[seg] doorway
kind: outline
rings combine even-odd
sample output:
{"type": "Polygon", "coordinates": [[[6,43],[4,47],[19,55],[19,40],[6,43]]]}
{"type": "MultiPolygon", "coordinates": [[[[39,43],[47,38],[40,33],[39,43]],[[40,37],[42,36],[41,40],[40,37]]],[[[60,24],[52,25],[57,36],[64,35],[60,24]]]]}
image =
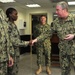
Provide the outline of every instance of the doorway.
{"type": "MultiPolygon", "coordinates": [[[[32,36],[35,30],[35,26],[39,24],[40,21],[39,20],[40,16],[43,15],[47,16],[47,14],[45,13],[41,14],[33,14],[31,15],[32,23],[31,21],[32,25],[32,36]]],[[[33,36],[33,38],[34,38],[34,37],[33,36]]]]}
{"type": "MultiPolygon", "coordinates": [[[[32,31],[32,39],[36,39],[35,38],[33,33],[35,32],[35,26],[39,24],[40,20],[39,19],[41,15],[43,15],[47,16],[47,13],[42,13],[38,14],[32,14],[31,16],[31,20],[32,22],[31,23],[32,27],[31,25],[32,31]]],[[[32,53],[35,54],[36,54],[36,47],[34,45],[32,48],[32,53]]]]}

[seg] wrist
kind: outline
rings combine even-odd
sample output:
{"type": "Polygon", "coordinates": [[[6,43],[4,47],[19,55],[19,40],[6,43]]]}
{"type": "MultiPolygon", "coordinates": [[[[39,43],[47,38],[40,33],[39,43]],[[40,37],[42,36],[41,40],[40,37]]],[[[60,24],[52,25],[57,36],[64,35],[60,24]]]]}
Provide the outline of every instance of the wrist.
{"type": "Polygon", "coordinates": [[[34,42],[37,42],[37,39],[34,39],[34,42]]]}

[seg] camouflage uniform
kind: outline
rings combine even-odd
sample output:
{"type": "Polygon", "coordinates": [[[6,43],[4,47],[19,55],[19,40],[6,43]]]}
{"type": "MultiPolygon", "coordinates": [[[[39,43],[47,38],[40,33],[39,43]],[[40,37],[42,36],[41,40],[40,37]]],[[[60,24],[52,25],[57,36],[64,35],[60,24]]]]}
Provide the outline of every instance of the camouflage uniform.
{"type": "MultiPolygon", "coordinates": [[[[38,66],[43,65],[43,52],[45,56],[45,64],[46,66],[50,66],[50,57],[51,49],[50,45],[51,45],[50,41],[50,37],[48,37],[48,38],[44,40],[41,42],[36,43],[35,46],[36,44],[37,57],[37,62],[38,66]]],[[[33,37],[37,37],[38,36],[45,31],[50,29],[50,25],[46,24],[44,25],[38,24],[37,26],[36,24],[35,30],[33,35],[35,36],[33,37]]]]}
{"type": "Polygon", "coordinates": [[[8,67],[8,75],[17,75],[18,73],[18,67],[19,59],[20,55],[19,46],[27,46],[29,42],[23,42],[20,40],[20,36],[16,25],[9,21],[8,20],[9,26],[9,33],[12,45],[12,47],[13,47],[11,51],[12,55],[11,56],[13,57],[14,61],[14,65],[12,67],[8,67]]]}
{"type": "Polygon", "coordinates": [[[0,75],[6,75],[7,73],[7,64],[9,59],[10,53],[9,49],[10,51],[10,44],[8,32],[8,24],[7,24],[5,15],[2,9],[0,9],[0,75]]]}
{"type": "Polygon", "coordinates": [[[62,74],[60,75],[70,75],[70,66],[71,64],[69,63],[72,63],[74,67],[75,70],[75,39],[74,39],[70,41],[64,40],[65,36],[68,34],[74,34],[75,36],[75,15],[73,14],[69,14],[69,15],[66,20],[64,20],[61,18],[55,18],[57,19],[53,21],[53,27],[49,30],[51,31],[47,31],[43,33],[38,37],[37,36],[38,41],[42,40],[41,41],[45,39],[49,36],[50,36],[55,32],[53,31],[57,31],[57,35],[59,36],[59,45],[60,53],[59,51],[60,61],[60,65],[62,70],[62,74]]]}

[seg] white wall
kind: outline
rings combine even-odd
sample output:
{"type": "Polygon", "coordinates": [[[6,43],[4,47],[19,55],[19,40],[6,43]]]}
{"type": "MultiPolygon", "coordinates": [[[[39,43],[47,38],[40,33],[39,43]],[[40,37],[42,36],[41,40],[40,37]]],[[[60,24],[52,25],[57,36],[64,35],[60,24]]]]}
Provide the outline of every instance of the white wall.
{"type": "Polygon", "coordinates": [[[31,22],[31,15],[36,14],[41,14],[39,13],[43,14],[41,13],[47,13],[48,22],[46,23],[50,24],[51,23],[53,19],[52,18],[52,11],[53,13],[52,9],[29,9],[31,10],[26,10],[26,18],[27,24],[29,28],[29,33],[31,33],[31,25],[32,27],[31,22]]]}
{"type": "MultiPolygon", "coordinates": [[[[26,15],[25,13],[26,16],[27,28],[26,32],[31,34],[31,17],[29,17],[33,14],[46,13],[47,13],[48,21],[47,23],[50,24],[53,20],[53,13],[55,12],[55,8],[42,9],[38,8],[40,9],[36,9],[30,8],[32,9],[26,10],[26,15]],[[28,31],[28,29],[29,29],[29,30],[28,31]]],[[[74,11],[75,9],[74,7],[70,7],[69,10],[70,11],[74,11]]]]}
{"type": "MultiPolygon", "coordinates": [[[[53,20],[52,16],[53,17],[52,13],[53,14],[54,11],[55,13],[55,8],[42,9],[40,8],[36,9],[30,8],[32,9],[27,10],[23,8],[13,7],[17,9],[18,13],[18,21],[17,19],[16,24],[18,24],[19,20],[23,20],[26,21],[26,26],[25,31],[23,28],[22,33],[25,33],[26,35],[30,35],[32,30],[31,29],[31,25],[32,27],[31,22],[31,15],[33,14],[46,13],[47,13],[48,22],[46,23],[50,24],[53,20]]],[[[74,7],[70,7],[69,11],[74,11],[74,7]]],[[[5,10],[9,7],[3,7],[4,11],[5,10]]],[[[17,26],[19,29],[18,25],[17,26]]]]}
{"type": "MultiPolygon", "coordinates": [[[[33,14],[46,13],[47,13],[48,20],[48,24],[50,24],[51,21],[52,23],[52,10],[48,9],[32,9],[32,8],[28,10],[27,10],[23,8],[13,7],[17,9],[18,13],[18,20],[15,22],[18,28],[19,28],[18,25],[19,20],[23,20],[26,21],[26,26],[25,30],[23,29],[24,30],[20,30],[26,34],[26,35],[30,35],[32,30],[31,29],[31,25],[32,27],[31,22],[31,15],[33,14]]],[[[6,9],[9,7],[3,7],[3,10],[6,11],[6,9]]]]}
{"type": "MultiPolygon", "coordinates": [[[[21,35],[25,35],[26,31],[25,33],[25,29],[21,29],[20,31],[20,23],[18,22],[23,21],[21,22],[25,21],[26,23],[26,20],[25,15],[26,17],[25,9],[16,7],[10,6],[11,7],[15,8],[18,12],[18,17],[17,21],[14,22],[16,23],[18,30],[19,30],[21,35]]],[[[7,7],[2,7],[2,8],[5,12],[8,7],[9,9],[9,6],[7,7]]],[[[29,34],[29,32],[26,33],[29,34]]]]}

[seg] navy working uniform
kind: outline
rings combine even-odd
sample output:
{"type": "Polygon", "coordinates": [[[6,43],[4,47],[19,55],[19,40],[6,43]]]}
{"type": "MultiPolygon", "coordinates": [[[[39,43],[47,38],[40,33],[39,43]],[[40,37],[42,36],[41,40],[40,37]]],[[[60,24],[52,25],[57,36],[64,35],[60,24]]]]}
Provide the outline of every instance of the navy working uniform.
{"type": "MultiPolygon", "coordinates": [[[[36,45],[37,59],[37,64],[38,66],[43,65],[43,61],[44,63],[43,58],[43,52],[45,56],[45,65],[50,67],[50,58],[51,48],[50,37],[48,37],[48,38],[42,41],[43,42],[38,42],[34,45],[36,45]]],[[[36,25],[34,33],[34,37],[37,37],[38,36],[45,31],[50,29],[50,25],[46,24],[45,25],[39,24],[37,25],[36,25]]]]}
{"type": "Polygon", "coordinates": [[[1,8],[0,10],[0,75],[6,75],[7,73],[7,69],[8,63],[10,56],[10,41],[8,33],[8,23],[6,22],[6,18],[5,14],[1,8]]]}
{"type": "Polygon", "coordinates": [[[69,16],[65,19],[67,20],[65,20],[61,18],[56,18],[53,22],[53,27],[51,27],[49,31],[46,31],[43,33],[38,37],[37,38],[38,41],[42,41],[48,37],[49,35],[51,37],[54,32],[57,31],[57,34],[59,38],[59,46],[58,44],[60,51],[59,50],[60,63],[62,71],[62,75],[70,75],[70,66],[71,64],[69,63],[72,63],[74,67],[75,70],[75,39],[68,41],[69,40],[64,40],[65,36],[68,34],[74,34],[75,36],[75,15],[73,14],[69,14],[69,16]]]}
{"type": "Polygon", "coordinates": [[[10,42],[12,43],[11,47],[13,48],[9,51],[13,54],[10,56],[12,56],[14,60],[14,65],[13,66],[8,68],[8,74],[11,75],[17,75],[18,74],[18,70],[19,62],[20,54],[19,47],[22,46],[26,46],[30,43],[29,42],[23,41],[20,40],[20,35],[16,25],[13,23],[9,21],[8,22],[9,26],[9,30],[8,30],[10,37],[10,42]]]}

